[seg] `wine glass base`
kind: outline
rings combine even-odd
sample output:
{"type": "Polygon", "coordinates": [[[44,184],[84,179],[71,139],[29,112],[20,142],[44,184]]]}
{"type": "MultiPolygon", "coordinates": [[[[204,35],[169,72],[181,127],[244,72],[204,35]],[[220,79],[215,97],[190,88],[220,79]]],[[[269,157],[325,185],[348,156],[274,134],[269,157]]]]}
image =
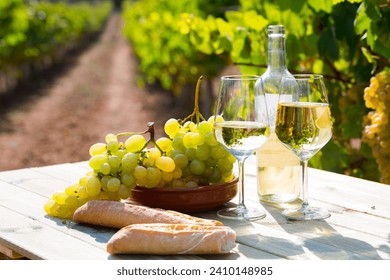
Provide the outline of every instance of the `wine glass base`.
{"type": "Polygon", "coordinates": [[[325,209],[316,207],[312,207],[308,206],[308,207],[297,209],[288,209],[283,211],[282,214],[284,217],[290,220],[314,220],[325,219],[329,217],[330,217],[330,213],[325,209]]]}
{"type": "Polygon", "coordinates": [[[263,211],[255,209],[248,209],[245,207],[233,207],[235,208],[230,208],[219,210],[217,213],[218,216],[222,218],[234,220],[257,220],[262,219],[267,215],[263,211]]]}

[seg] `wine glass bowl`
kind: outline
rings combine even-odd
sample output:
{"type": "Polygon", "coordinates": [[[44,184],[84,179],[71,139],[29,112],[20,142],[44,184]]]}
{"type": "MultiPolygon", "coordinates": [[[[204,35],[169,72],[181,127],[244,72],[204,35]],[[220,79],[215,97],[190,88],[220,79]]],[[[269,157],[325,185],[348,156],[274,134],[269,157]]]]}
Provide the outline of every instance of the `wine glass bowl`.
{"type": "Polygon", "coordinates": [[[302,74],[291,77],[282,78],[275,127],[275,132],[281,143],[294,153],[300,160],[302,168],[301,180],[302,186],[303,203],[301,209],[291,209],[283,211],[282,215],[289,219],[302,220],[323,219],[331,216],[327,210],[309,206],[308,201],[308,185],[307,166],[309,159],[315,155],[332,137],[332,125],[331,112],[329,106],[326,89],[324,84],[322,75],[308,74],[302,74]]]}
{"type": "Polygon", "coordinates": [[[237,159],[239,180],[239,204],[235,207],[218,211],[218,216],[230,219],[260,219],[265,217],[265,212],[258,209],[249,209],[245,206],[244,199],[244,161],[268,140],[270,132],[267,109],[265,99],[263,92],[255,89],[256,82],[262,79],[258,76],[244,75],[222,76],[218,96],[214,124],[216,139],[237,159]]]}

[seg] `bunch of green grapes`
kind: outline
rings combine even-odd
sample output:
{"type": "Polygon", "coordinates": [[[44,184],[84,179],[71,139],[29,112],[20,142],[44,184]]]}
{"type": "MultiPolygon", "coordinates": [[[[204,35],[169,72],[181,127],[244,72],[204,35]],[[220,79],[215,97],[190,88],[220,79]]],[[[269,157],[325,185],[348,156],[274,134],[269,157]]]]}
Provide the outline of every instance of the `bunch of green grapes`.
{"type": "Polygon", "coordinates": [[[105,137],[105,142],[92,145],[89,150],[90,157],[89,162],[90,170],[77,183],[67,187],[64,191],[54,193],[44,206],[45,211],[50,215],[61,218],[71,218],[75,210],[88,201],[93,199],[108,200],[119,200],[129,198],[132,189],[138,186],[150,188],[160,187],[179,188],[188,188],[229,181],[234,178],[232,171],[235,158],[215,139],[213,123],[214,117],[210,117],[209,121],[203,120],[197,124],[191,121],[187,121],[182,124],[176,119],[169,119],[164,126],[165,132],[170,137],[161,137],[155,141],[153,126],[147,131],[142,133],[133,133],[123,142],[119,141],[119,137],[129,134],[123,133],[117,135],[109,134],[105,137]],[[151,131],[151,138],[147,141],[142,134],[151,131]]]}
{"type": "Polygon", "coordinates": [[[363,133],[363,140],[369,144],[373,151],[373,155],[375,158],[381,174],[381,182],[383,183],[390,184],[390,125],[389,121],[390,115],[390,69],[379,73],[375,76],[371,78],[369,87],[365,88],[364,93],[364,99],[367,107],[375,110],[370,112],[369,112],[364,122],[365,126],[363,133]]]}

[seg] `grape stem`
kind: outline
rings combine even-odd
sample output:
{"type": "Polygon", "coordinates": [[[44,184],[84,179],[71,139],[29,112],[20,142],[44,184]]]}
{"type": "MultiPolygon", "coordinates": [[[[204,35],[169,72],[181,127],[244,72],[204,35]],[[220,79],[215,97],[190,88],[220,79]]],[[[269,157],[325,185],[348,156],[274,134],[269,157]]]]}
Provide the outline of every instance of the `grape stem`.
{"type": "Polygon", "coordinates": [[[154,126],[154,122],[148,122],[147,127],[148,127],[147,130],[146,130],[142,132],[124,132],[116,134],[117,137],[127,137],[135,135],[140,135],[148,133],[150,134],[150,137],[145,144],[140,150],[141,151],[143,151],[148,145],[152,143],[161,153],[161,154],[165,154],[165,153],[158,145],[155,140],[155,133],[154,126]]]}
{"type": "Polygon", "coordinates": [[[196,87],[195,95],[194,108],[193,112],[181,121],[182,125],[183,124],[187,121],[190,120],[192,121],[194,117],[197,125],[200,121],[206,120],[205,119],[199,110],[199,101],[200,89],[201,81],[203,80],[203,76],[200,76],[197,82],[196,87]]]}

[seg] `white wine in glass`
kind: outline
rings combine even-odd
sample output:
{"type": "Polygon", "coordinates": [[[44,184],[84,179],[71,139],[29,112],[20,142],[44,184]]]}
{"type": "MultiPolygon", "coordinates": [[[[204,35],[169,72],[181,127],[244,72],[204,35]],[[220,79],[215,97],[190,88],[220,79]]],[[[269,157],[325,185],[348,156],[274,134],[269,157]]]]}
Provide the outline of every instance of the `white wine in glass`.
{"type": "Polygon", "coordinates": [[[267,109],[263,91],[255,90],[256,81],[261,78],[258,76],[244,75],[222,76],[218,95],[214,125],[215,129],[216,138],[237,160],[238,164],[239,186],[239,203],[237,207],[220,210],[217,214],[221,217],[231,219],[252,219],[250,220],[265,218],[265,212],[259,209],[248,209],[244,202],[244,161],[265,143],[269,136],[270,132],[267,109]]]}
{"type": "Polygon", "coordinates": [[[304,220],[323,219],[330,216],[329,212],[325,209],[309,206],[308,199],[308,169],[307,167],[309,159],[317,153],[332,138],[332,127],[331,112],[329,106],[327,94],[322,75],[308,74],[302,74],[288,77],[282,79],[276,119],[275,132],[279,140],[299,158],[302,167],[301,178],[303,202],[301,209],[289,209],[282,212],[282,215],[289,219],[298,220],[304,220]]]}

